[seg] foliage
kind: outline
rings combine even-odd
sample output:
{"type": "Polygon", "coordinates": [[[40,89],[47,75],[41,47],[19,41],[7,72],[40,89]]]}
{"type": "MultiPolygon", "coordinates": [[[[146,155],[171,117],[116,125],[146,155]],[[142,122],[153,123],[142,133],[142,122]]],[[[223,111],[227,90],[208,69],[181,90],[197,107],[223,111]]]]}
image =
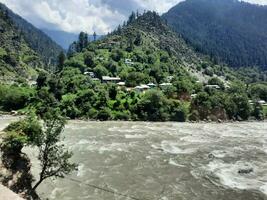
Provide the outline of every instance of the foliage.
{"type": "Polygon", "coordinates": [[[1,110],[7,111],[18,110],[23,108],[27,105],[34,94],[34,90],[28,87],[24,87],[4,85],[0,85],[0,106],[1,110]]]}
{"type": "Polygon", "coordinates": [[[65,124],[65,119],[55,110],[50,111],[52,112],[47,113],[44,119],[44,130],[42,135],[40,144],[39,149],[39,154],[38,158],[40,162],[41,168],[40,176],[38,182],[33,186],[33,190],[36,190],[39,185],[46,179],[52,177],[56,177],[62,178],[66,175],[70,173],[75,169],[76,165],[68,162],[72,155],[73,154],[66,150],[65,149],[64,145],[59,143],[61,139],[61,134],[64,128],[65,124]]]}

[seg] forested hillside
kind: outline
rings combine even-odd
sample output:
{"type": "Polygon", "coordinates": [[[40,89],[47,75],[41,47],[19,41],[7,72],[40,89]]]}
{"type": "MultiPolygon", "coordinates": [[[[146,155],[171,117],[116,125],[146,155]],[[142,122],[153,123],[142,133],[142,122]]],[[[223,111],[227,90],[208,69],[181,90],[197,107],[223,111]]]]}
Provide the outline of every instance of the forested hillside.
{"type": "Polygon", "coordinates": [[[35,69],[44,67],[44,65],[36,52],[32,50],[24,39],[20,32],[9,17],[8,13],[0,9],[0,76],[7,78],[11,77],[13,80],[16,76],[21,77],[28,78],[32,76],[37,76],[35,69]]]}
{"type": "Polygon", "coordinates": [[[167,20],[169,25],[178,33],[194,46],[196,50],[211,56],[216,61],[223,61],[233,67],[244,67],[259,66],[267,70],[267,6],[260,6],[234,0],[188,0],[180,3],[163,15],[163,18],[167,20]]]}
{"type": "Polygon", "coordinates": [[[262,120],[264,116],[261,105],[249,106],[249,95],[256,103],[265,93],[267,87],[263,84],[255,84],[252,88],[262,88],[259,93],[254,89],[249,92],[248,87],[242,82],[237,80],[234,72],[222,65],[217,65],[208,58],[195,52],[181,37],[177,36],[155,12],[146,12],[145,14],[133,13],[125,23],[103,39],[89,43],[86,33],[81,33],[78,40],[69,49],[67,60],[62,54],[56,75],[40,74],[37,80],[37,87],[35,100],[31,104],[39,115],[47,112],[47,105],[56,106],[71,119],[80,118],[104,120],[127,120],[160,121],[211,120],[224,120],[228,119],[245,120],[252,116],[262,120]]]}
{"type": "Polygon", "coordinates": [[[14,13],[3,4],[0,3],[0,10],[8,15],[16,27],[18,29],[17,34],[22,35],[22,36],[30,48],[37,52],[40,57],[46,65],[56,65],[57,59],[57,57],[63,49],[44,33],[40,30],[36,28],[25,20],[16,14],[14,13]]]}

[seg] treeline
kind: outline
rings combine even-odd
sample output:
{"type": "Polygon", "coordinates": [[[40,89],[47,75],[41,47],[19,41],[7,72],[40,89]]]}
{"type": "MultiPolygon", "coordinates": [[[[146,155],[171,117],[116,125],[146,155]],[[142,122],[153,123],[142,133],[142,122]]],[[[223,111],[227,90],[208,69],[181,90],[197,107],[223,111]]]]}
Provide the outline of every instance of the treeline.
{"type": "MultiPolygon", "coordinates": [[[[114,84],[101,84],[93,82],[76,69],[70,68],[66,68],[61,74],[57,76],[45,74],[41,74],[38,79],[35,93],[32,89],[26,87],[10,86],[2,86],[0,92],[0,105],[2,110],[9,111],[27,107],[26,110],[33,109],[40,116],[47,112],[49,108],[59,108],[65,115],[71,119],[112,120],[156,121],[176,121],[183,122],[189,120],[193,121],[206,120],[210,120],[214,121],[221,120],[246,120],[252,118],[262,120],[266,114],[260,104],[256,103],[259,99],[266,99],[267,89],[267,84],[253,84],[248,89],[244,83],[240,82],[232,83],[231,87],[227,89],[219,90],[211,88],[206,88],[200,84],[196,84],[186,77],[175,78],[173,82],[173,86],[169,86],[163,89],[152,89],[144,93],[133,91],[126,91],[126,88],[119,88],[114,84]],[[198,94],[191,100],[190,94],[195,93],[198,94]],[[251,105],[248,99],[253,99],[255,104],[251,105]]],[[[220,80],[213,78],[208,83],[220,83],[220,80]]]]}

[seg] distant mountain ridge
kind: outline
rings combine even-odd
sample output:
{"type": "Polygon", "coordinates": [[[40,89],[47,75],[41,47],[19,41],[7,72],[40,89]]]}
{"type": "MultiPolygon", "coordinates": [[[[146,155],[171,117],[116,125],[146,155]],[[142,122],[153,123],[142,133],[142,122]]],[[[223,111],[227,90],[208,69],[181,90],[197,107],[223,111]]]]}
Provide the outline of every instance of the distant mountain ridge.
{"type": "Polygon", "coordinates": [[[261,6],[238,1],[239,0],[188,0],[178,4],[162,16],[175,31],[180,34],[189,42],[194,46],[196,50],[211,56],[215,60],[219,62],[224,62],[234,67],[259,66],[267,70],[267,6],[261,6]]]}
{"type": "Polygon", "coordinates": [[[0,3],[0,10],[3,12],[7,13],[7,14],[14,24],[18,30],[19,33],[23,35],[24,40],[27,42],[28,46],[34,50],[40,57],[46,65],[56,65],[57,61],[57,57],[63,49],[57,44],[48,36],[45,33],[38,29],[8,8],[4,4],[0,3]]]}
{"type": "MultiPolygon", "coordinates": [[[[78,40],[78,35],[80,34],[65,32],[66,31],[54,30],[42,29],[43,33],[44,32],[50,37],[59,45],[66,51],[73,42],[78,40]]],[[[92,41],[93,41],[93,35],[89,35],[89,40],[92,41]]],[[[98,39],[102,37],[102,35],[97,36],[97,40],[98,39]]]]}

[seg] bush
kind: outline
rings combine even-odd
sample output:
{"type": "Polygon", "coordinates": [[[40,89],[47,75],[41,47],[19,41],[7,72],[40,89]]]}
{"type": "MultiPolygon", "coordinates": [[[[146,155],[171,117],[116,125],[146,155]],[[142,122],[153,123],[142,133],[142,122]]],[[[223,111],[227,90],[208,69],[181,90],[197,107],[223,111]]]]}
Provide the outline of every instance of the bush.
{"type": "Polygon", "coordinates": [[[0,106],[2,110],[7,111],[18,110],[26,107],[26,106],[29,102],[30,98],[32,97],[34,93],[33,89],[27,87],[11,86],[4,85],[0,85],[0,106]]]}

